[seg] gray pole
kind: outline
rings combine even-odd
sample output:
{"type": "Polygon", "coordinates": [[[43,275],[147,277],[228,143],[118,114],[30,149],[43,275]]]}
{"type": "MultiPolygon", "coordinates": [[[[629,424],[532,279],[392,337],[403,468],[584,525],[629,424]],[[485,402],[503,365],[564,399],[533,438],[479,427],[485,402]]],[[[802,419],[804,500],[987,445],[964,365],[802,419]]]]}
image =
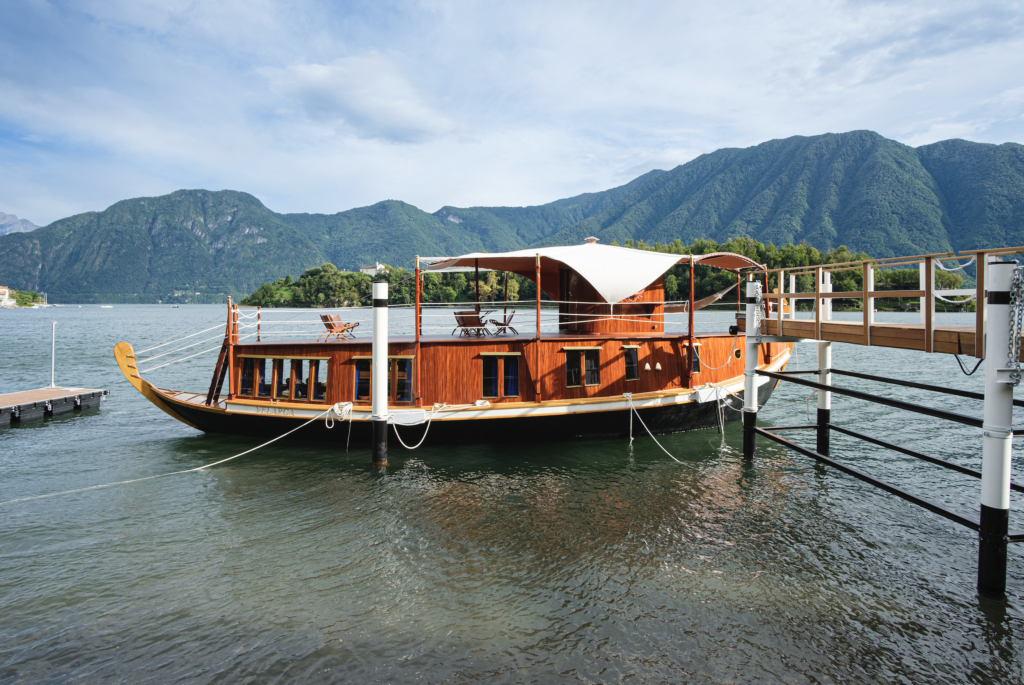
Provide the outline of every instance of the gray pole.
{"type": "Polygon", "coordinates": [[[52,321],[51,340],[51,382],[50,387],[55,388],[55,376],[54,372],[55,362],[55,331],[56,321],[52,321]]]}
{"type": "Polygon", "coordinates": [[[1012,443],[1013,385],[999,374],[1006,363],[1007,348],[1010,332],[1009,316],[1010,290],[1015,262],[994,262],[989,264],[985,342],[985,385],[979,542],[978,589],[982,595],[1000,597],[1005,595],[1006,580],[1008,523],[1012,443]]]}
{"type": "Polygon", "coordinates": [[[388,366],[388,282],[373,282],[372,287],[372,343],[371,352],[372,412],[371,419],[373,428],[372,457],[374,465],[387,466],[387,455],[389,379],[388,366]]]}
{"type": "Polygon", "coordinates": [[[756,435],[755,431],[758,407],[756,376],[755,372],[758,366],[758,355],[757,332],[755,328],[757,292],[760,284],[755,281],[747,281],[746,286],[746,314],[744,394],[743,420],[744,436],[743,451],[745,459],[753,459],[756,447],[756,435]]]}

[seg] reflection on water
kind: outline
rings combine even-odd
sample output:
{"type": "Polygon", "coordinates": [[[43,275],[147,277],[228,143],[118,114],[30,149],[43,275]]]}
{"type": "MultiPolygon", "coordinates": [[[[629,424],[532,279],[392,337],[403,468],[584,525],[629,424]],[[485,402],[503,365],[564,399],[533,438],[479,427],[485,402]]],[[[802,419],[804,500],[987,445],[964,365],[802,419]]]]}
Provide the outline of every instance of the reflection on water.
{"type": "MultiPolygon", "coordinates": [[[[724,439],[713,429],[661,440],[683,463],[670,462],[649,439],[556,444],[425,447],[412,453],[393,449],[387,470],[372,468],[368,453],[314,443],[278,444],[210,471],[0,508],[0,681],[243,681],[460,682],[482,678],[504,681],[773,682],[1021,682],[1023,560],[1017,549],[1010,552],[1009,602],[982,602],[973,591],[976,543],[969,531],[763,441],[754,464],[743,463],[739,427],[733,423],[724,439]]],[[[143,343],[216,314],[215,307],[82,309],[0,313],[0,342],[27,350],[0,363],[0,391],[42,386],[50,319],[59,320],[58,382],[110,388],[103,410],[0,432],[0,500],[193,467],[258,444],[243,438],[201,435],[154,409],[120,378],[109,352],[119,338],[143,343]]],[[[835,421],[976,467],[980,442],[973,429],[945,425],[836,397],[835,421]]],[[[978,482],[835,436],[835,455],[971,516],[977,508],[978,482]]],[[[950,357],[836,346],[836,367],[907,377],[910,369],[974,390],[979,378],[962,377],[950,357]]],[[[792,423],[804,413],[802,389],[781,387],[764,413],[766,422],[792,423]]],[[[189,389],[208,385],[212,359],[192,367],[168,367],[158,384],[189,389]]],[[[943,407],[978,415],[978,403],[942,397],[943,407]]],[[[814,347],[801,345],[799,356],[809,366],[814,347]]],[[[1014,509],[1014,527],[1024,528],[1024,516],[1014,509]]]]}

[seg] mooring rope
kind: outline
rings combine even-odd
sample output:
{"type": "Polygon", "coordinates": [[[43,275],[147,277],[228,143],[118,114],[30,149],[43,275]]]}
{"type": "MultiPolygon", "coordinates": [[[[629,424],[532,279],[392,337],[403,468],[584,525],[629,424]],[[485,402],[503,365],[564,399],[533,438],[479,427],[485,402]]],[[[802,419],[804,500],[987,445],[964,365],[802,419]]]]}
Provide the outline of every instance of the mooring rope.
{"type": "Polygon", "coordinates": [[[733,352],[735,351],[738,338],[738,333],[734,337],[732,347],[727,355],[727,360],[723,365],[716,367],[708,365],[705,362],[701,357],[698,349],[699,345],[694,345],[694,352],[704,368],[708,370],[719,370],[731,363],[733,352]]]}
{"type": "Polygon", "coordinates": [[[964,364],[959,357],[959,355],[953,354],[962,372],[967,376],[971,376],[977,371],[984,359],[979,359],[973,370],[968,372],[964,364]]]}
{"type": "Polygon", "coordinates": [[[351,414],[352,402],[336,404],[297,427],[260,445],[233,456],[208,464],[199,467],[145,477],[96,485],[54,493],[14,499],[0,502],[0,506],[15,503],[61,496],[75,493],[150,480],[169,476],[201,471],[233,460],[251,453],[275,442],[297,431],[315,421],[327,415],[330,421],[328,428],[333,427],[333,414],[342,420],[346,414],[351,414]]]}
{"type": "Polygon", "coordinates": [[[641,424],[655,443],[672,459],[678,463],[682,464],[682,462],[675,457],[657,441],[653,434],[643,421],[633,404],[632,393],[626,393],[622,396],[627,399],[632,410],[630,424],[630,444],[631,446],[633,441],[632,430],[632,413],[635,413],[641,424]]]}

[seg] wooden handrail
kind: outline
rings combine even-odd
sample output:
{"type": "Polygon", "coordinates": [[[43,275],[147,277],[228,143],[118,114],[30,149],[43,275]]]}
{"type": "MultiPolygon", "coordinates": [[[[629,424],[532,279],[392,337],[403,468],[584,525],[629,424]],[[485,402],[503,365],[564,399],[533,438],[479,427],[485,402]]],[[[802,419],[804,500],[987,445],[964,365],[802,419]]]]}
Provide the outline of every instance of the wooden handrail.
{"type": "MultiPolygon", "coordinates": [[[[814,299],[818,297],[825,299],[863,299],[864,293],[860,291],[846,291],[842,292],[831,292],[771,293],[764,295],[764,299],[777,300],[781,298],[806,299],[814,299]]],[[[926,297],[926,290],[875,290],[868,293],[873,299],[882,299],[912,297],[926,297]]]]}

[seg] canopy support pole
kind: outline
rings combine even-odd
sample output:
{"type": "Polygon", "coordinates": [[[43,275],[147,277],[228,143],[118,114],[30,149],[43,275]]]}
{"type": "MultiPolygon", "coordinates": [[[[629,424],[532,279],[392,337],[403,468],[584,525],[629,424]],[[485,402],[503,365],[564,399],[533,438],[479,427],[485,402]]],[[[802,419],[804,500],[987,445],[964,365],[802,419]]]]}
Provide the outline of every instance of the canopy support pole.
{"type": "Polygon", "coordinates": [[[541,328],[541,259],[539,253],[536,256],[535,268],[536,276],[536,332],[534,378],[535,401],[539,403],[542,401],[540,374],[540,350],[541,328]]]}
{"type": "Polygon", "coordinates": [[[474,287],[475,295],[475,310],[478,315],[480,311],[480,306],[479,287],[480,283],[479,278],[479,259],[475,259],[475,283],[474,287]]]}
{"type": "Polygon", "coordinates": [[[690,339],[690,343],[691,349],[693,344],[694,324],[695,314],[694,310],[695,304],[695,296],[694,285],[695,281],[694,274],[694,258],[691,254],[689,268],[689,308],[689,320],[688,324],[690,339]]]}
{"type": "Polygon", "coordinates": [[[422,324],[421,305],[421,281],[420,258],[417,254],[415,260],[415,359],[413,360],[414,368],[414,379],[415,383],[414,392],[416,406],[422,406],[422,401],[420,380],[421,346],[421,328],[422,324]]]}

